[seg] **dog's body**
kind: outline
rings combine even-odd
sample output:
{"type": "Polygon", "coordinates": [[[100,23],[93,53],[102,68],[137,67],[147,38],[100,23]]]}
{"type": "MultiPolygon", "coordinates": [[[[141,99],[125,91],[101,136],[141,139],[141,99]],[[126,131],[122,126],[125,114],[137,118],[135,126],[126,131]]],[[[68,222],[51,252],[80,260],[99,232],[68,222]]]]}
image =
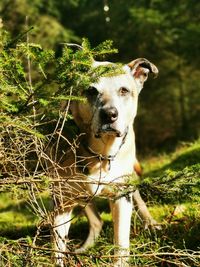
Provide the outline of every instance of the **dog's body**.
{"type": "MultiPolygon", "coordinates": [[[[63,168],[57,171],[66,181],[55,185],[57,196],[56,200],[61,209],[55,212],[54,227],[55,249],[61,251],[66,251],[66,245],[70,224],[72,208],[77,205],[83,205],[90,225],[89,236],[83,245],[78,251],[82,251],[93,245],[95,240],[98,236],[102,227],[102,221],[95,208],[93,201],[94,196],[103,195],[109,197],[116,196],[110,200],[111,209],[114,225],[114,243],[116,247],[116,254],[120,256],[116,258],[114,266],[126,266],[127,262],[127,257],[120,257],[129,254],[129,241],[132,207],[132,192],[122,196],[120,190],[130,177],[133,172],[133,166],[136,162],[135,139],[133,128],[133,124],[137,109],[138,96],[144,82],[147,78],[149,72],[157,74],[158,72],[157,68],[146,59],[138,59],[123,67],[123,73],[116,76],[108,77],[101,77],[97,83],[92,85],[86,94],[87,102],[72,102],[71,109],[75,122],[83,135],[80,142],[75,151],[73,149],[66,152],[66,159],[62,164],[63,168]],[[116,185],[115,189],[112,188],[112,184],[116,185]],[[62,198],[58,197],[62,193],[62,198]]],[[[137,190],[133,196],[136,205],[143,215],[150,223],[154,223],[137,190]]],[[[62,253],[57,253],[58,263],[64,267],[64,257],[62,253]]],[[[94,67],[104,64],[112,64],[107,62],[94,62],[94,67]]]]}

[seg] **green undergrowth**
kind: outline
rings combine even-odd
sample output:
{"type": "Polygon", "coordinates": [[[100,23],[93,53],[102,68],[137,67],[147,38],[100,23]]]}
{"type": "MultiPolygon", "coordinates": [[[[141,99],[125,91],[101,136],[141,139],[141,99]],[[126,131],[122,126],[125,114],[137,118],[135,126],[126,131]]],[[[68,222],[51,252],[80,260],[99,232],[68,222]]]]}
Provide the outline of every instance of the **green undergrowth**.
{"type": "Polygon", "coordinates": [[[200,194],[200,142],[199,140],[192,144],[184,144],[178,148],[176,150],[174,153],[166,155],[162,155],[145,160],[143,164],[145,172],[144,177],[140,186],[141,188],[141,192],[144,192],[144,197],[148,199],[148,198],[161,203],[173,203],[187,201],[194,201],[199,202],[200,194]]]}
{"type": "Polygon", "coordinates": [[[173,153],[157,155],[158,156],[147,157],[142,163],[144,169],[144,173],[145,177],[148,176],[153,176],[162,175],[163,171],[165,171],[169,169],[174,170],[182,170],[186,167],[189,167],[196,164],[200,163],[200,142],[199,138],[196,142],[192,143],[182,143],[177,147],[173,153]]]}
{"type": "MultiPolygon", "coordinates": [[[[199,194],[200,168],[200,141],[196,141],[195,143],[182,145],[173,153],[145,159],[142,163],[144,170],[144,177],[140,186],[140,191],[146,201],[150,211],[153,216],[161,226],[162,230],[150,229],[144,230],[142,222],[135,211],[132,217],[131,240],[131,249],[130,266],[200,266],[200,238],[199,234],[200,224],[200,198],[199,194]]],[[[33,211],[24,199],[15,199],[10,192],[0,194],[0,258],[3,265],[12,266],[54,266],[50,255],[50,251],[34,250],[30,253],[30,249],[22,244],[31,245],[36,234],[40,219],[33,211]]],[[[68,258],[70,266],[112,266],[112,259],[108,256],[113,254],[114,249],[113,245],[113,233],[112,222],[108,204],[106,200],[98,199],[97,205],[104,223],[101,235],[93,248],[89,249],[84,255],[70,256],[68,258]]],[[[75,210],[70,231],[70,240],[69,247],[71,251],[80,246],[87,235],[88,229],[88,223],[81,209],[75,210]]],[[[50,230],[46,226],[38,235],[38,240],[35,244],[46,248],[50,248],[50,230]]],[[[43,201],[48,209],[48,198],[44,196],[43,201]]]]}
{"type": "Polygon", "coordinates": [[[12,195],[8,193],[3,194],[3,192],[0,197],[0,235],[6,237],[14,239],[17,239],[23,237],[27,235],[33,235],[36,230],[37,217],[35,215],[31,210],[29,206],[26,202],[14,199],[12,195]]]}

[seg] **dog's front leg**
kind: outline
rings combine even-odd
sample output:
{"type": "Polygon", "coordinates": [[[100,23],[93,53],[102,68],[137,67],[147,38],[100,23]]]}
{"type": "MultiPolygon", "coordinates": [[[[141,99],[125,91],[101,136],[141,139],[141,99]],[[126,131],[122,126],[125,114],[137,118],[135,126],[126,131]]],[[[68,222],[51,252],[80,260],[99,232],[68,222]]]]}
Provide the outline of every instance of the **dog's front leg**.
{"type": "Polygon", "coordinates": [[[54,221],[53,232],[53,240],[55,252],[56,264],[61,267],[67,266],[65,264],[65,255],[61,252],[66,252],[66,247],[68,238],[68,234],[70,226],[71,220],[71,214],[72,210],[67,211],[69,212],[58,213],[60,214],[55,215],[54,221]]]}
{"type": "Polygon", "coordinates": [[[116,267],[122,267],[129,266],[127,262],[129,253],[130,237],[131,218],[132,212],[132,197],[131,195],[127,195],[127,196],[111,202],[111,209],[113,218],[114,226],[114,243],[116,247],[115,251],[116,259],[114,265],[116,267]]]}

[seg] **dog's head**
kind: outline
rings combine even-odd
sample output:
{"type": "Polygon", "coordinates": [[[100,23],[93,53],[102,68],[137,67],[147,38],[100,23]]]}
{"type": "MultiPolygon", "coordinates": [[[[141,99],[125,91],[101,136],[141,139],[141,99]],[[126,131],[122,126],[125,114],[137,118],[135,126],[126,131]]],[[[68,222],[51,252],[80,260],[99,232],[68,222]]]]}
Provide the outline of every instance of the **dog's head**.
{"type": "MultiPolygon", "coordinates": [[[[97,138],[103,135],[113,135],[118,137],[122,136],[126,133],[127,129],[133,122],[136,115],[137,109],[138,96],[144,84],[148,77],[148,72],[158,75],[158,70],[154,64],[143,58],[139,58],[122,67],[122,74],[109,77],[101,77],[97,83],[91,84],[85,94],[87,99],[87,103],[73,102],[71,106],[71,110],[75,121],[81,130],[88,132],[89,131],[97,138]]],[[[94,68],[100,66],[100,65],[113,64],[108,62],[95,62],[93,63],[94,68]]]]}

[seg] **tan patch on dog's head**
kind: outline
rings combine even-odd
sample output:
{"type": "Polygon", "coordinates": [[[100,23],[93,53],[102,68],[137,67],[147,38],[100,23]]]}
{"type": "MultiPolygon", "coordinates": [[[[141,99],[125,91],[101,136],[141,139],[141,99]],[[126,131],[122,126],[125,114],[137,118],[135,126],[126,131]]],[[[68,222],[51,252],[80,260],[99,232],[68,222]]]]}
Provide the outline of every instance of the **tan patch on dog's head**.
{"type": "Polygon", "coordinates": [[[76,124],[79,128],[80,130],[84,132],[88,132],[89,129],[90,131],[91,117],[91,108],[89,104],[90,103],[83,103],[76,101],[72,101],[70,107],[71,112],[73,116],[74,120],[76,124]]]}

